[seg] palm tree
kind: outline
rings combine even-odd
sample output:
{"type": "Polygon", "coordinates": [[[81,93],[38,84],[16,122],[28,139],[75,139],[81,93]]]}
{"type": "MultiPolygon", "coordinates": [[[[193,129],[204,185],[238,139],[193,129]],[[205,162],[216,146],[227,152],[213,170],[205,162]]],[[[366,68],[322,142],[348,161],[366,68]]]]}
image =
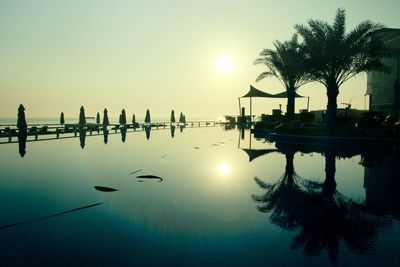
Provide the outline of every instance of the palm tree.
{"type": "Polygon", "coordinates": [[[283,42],[277,41],[274,42],[275,50],[265,49],[260,53],[260,57],[255,60],[254,64],[263,64],[267,66],[267,70],[259,75],[256,80],[257,82],[267,77],[276,77],[283,85],[286,89],[288,97],[286,119],[289,121],[293,119],[295,106],[295,91],[301,86],[310,81],[308,74],[303,66],[304,56],[300,47],[297,34],[294,34],[291,40],[283,42]]]}
{"type": "Polygon", "coordinates": [[[312,80],[322,83],[326,87],[328,100],[327,107],[326,121],[327,125],[327,134],[331,136],[335,135],[337,103],[337,97],[339,93],[339,87],[345,82],[357,74],[367,71],[389,71],[388,67],[381,62],[381,58],[388,55],[388,51],[385,47],[383,42],[378,38],[373,38],[376,33],[383,29],[383,25],[375,23],[369,20],[359,23],[353,30],[347,34],[345,32],[345,10],[338,8],[333,25],[317,20],[308,20],[308,26],[298,24],[294,27],[303,39],[302,49],[305,55],[305,66],[312,80]]]}

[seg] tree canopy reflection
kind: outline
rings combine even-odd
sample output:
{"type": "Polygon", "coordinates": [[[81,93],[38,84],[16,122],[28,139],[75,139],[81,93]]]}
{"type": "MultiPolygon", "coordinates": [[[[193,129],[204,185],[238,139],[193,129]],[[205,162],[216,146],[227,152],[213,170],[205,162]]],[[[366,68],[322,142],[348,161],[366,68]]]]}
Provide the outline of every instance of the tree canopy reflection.
{"type": "Polygon", "coordinates": [[[268,184],[256,177],[254,179],[257,184],[266,191],[262,196],[252,195],[252,198],[260,205],[256,208],[261,212],[272,212],[270,217],[272,222],[286,229],[293,229],[298,226],[298,220],[302,215],[297,213],[302,213],[305,205],[304,201],[307,200],[307,192],[302,189],[299,182],[300,178],[294,171],[293,162],[294,152],[289,152],[285,154],[286,158],[286,166],[284,174],[280,177],[276,183],[272,184],[268,184]]]}
{"type": "Polygon", "coordinates": [[[266,183],[255,176],[255,181],[265,192],[261,195],[252,195],[253,200],[258,204],[257,209],[261,212],[270,212],[270,218],[271,222],[285,229],[291,230],[298,229],[298,234],[294,237],[291,245],[291,249],[300,249],[307,256],[317,255],[326,250],[332,263],[336,265],[342,240],[354,254],[366,254],[373,253],[375,249],[375,238],[381,228],[389,225],[389,220],[384,218],[372,215],[364,205],[344,196],[337,191],[335,177],[335,160],[336,154],[334,148],[328,148],[323,152],[325,157],[325,181],[317,182],[302,178],[295,173],[293,161],[295,150],[285,148],[283,152],[286,157],[286,166],[283,175],[274,183],[266,183]]]}

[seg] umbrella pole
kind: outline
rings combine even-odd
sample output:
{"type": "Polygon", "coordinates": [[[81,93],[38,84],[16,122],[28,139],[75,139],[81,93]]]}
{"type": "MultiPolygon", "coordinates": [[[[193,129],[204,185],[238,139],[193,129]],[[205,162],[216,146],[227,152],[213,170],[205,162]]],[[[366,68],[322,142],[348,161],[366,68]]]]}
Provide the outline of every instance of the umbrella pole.
{"type": "Polygon", "coordinates": [[[250,122],[252,122],[252,97],[250,97],[250,122]]]}
{"type": "Polygon", "coordinates": [[[251,150],[252,149],[251,144],[251,132],[249,135],[249,149],[251,150]]]}
{"type": "Polygon", "coordinates": [[[241,114],[241,106],[240,97],[238,97],[239,107],[239,117],[241,114]]]}
{"type": "Polygon", "coordinates": [[[240,148],[240,142],[241,134],[239,130],[238,141],[238,148],[240,148]]]}

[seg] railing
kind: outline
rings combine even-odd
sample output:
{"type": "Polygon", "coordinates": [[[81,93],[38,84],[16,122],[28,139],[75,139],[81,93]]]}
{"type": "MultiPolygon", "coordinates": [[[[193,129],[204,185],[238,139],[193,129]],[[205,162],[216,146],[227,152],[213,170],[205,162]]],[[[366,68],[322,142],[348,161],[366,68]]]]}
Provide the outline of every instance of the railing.
{"type": "Polygon", "coordinates": [[[13,141],[13,137],[18,137],[22,135],[29,136],[34,136],[35,140],[25,140],[28,142],[50,140],[78,137],[78,133],[83,131],[87,133],[88,132],[90,136],[102,135],[104,130],[107,130],[107,135],[110,130],[116,132],[123,130],[126,132],[141,132],[147,130],[156,130],[169,129],[172,127],[197,128],[204,127],[214,127],[220,124],[220,122],[214,121],[189,121],[184,124],[182,123],[161,122],[151,123],[145,123],[127,124],[123,125],[119,124],[112,124],[106,125],[90,123],[84,125],[74,124],[66,124],[62,125],[58,124],[29,124],[26,129],[18,129],[15,124],[3,125],[0,126],[0,144],[11,143],[16,143],[18,140],[13,141]],[[56,136],[49,138],[39,138],[39,136],[52,136],[50,135],[56,136]],[[65,134],[73,134],[73,136],[60,136],[65,134]]]}

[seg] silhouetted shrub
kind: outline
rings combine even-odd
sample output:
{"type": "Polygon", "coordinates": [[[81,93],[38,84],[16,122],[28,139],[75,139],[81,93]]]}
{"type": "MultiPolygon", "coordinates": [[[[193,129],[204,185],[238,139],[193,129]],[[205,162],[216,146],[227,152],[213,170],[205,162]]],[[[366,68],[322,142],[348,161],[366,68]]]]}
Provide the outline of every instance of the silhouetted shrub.
{"type": "Polygon", "coordinates": [[[315,119],[315,114],[311,112],[310,112],[305,111],[300,113],[300,120],[303,122],[308,123],[312,123],[315,119]]]}
{"type": "Polygon", "coordinates": [[[377,128],[382,127],[385,120],[385,117],[383,112],[371,111],[363,113],[362,113],[360,118],[357,124],[358,127],[369,128],[377,128]]]}
{"type": "Polygon", "coordinates": [[[398,121],[394,123],[394,130],[397,135],[400,135],[400,121],[398,121]]]}
{"type": "Polygon", "coordinates": [[[42,133],[47,133],[48,131],[48,126],[46,125],[42,127],[40,131],[42,133]]]}
{"type": "Polygon", "coordinates": [[[32,126],[30,129],[30,133],[36,133],[37,131],[37,127],[36,126],[32,126]]]}
{"type": "Polygon", "coordinates": [[[352,117],[348,116],[337,116],[336,119],[336,124],[337,126],[347,124],[352,124],[354,122],[352,117]]]}
{"type": "Polygon", "coordinates": [[[385,125],[390,126],[394,125],[396,121],[394,117],[391,115],[389,115],[385,117],[385,122],[384,120],[385,125]]]}
{"type": "Polygon", "coordinates": [[[276,133],[283,134],[296,134],[296,133],[299,128],[301,124],[301,121],[296,120],[286,123],[281,123],[276,127],[275,128],[276,133]]]}
{"type": "Polygon", "coordinates": [[[271,130],[275,128],[275,127],[279,125],[280,124],[274,121],[256,121],[258,122],[254,123],[254,129],[271,129],[271,130]]]}

